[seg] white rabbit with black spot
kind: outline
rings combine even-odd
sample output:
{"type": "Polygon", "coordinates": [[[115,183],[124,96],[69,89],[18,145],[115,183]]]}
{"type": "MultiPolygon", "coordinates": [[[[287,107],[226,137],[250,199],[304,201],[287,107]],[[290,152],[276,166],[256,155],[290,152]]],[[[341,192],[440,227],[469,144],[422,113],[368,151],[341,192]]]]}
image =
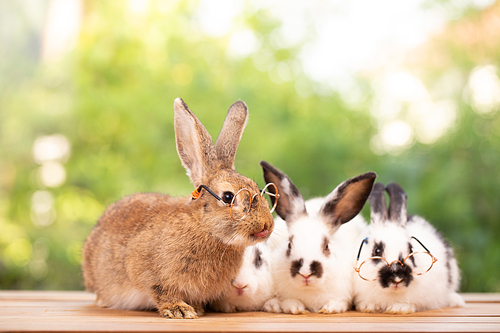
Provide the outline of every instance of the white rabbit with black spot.
{"type": "Polygon", "coordinates": [[[264,303],[272,297],[273,293],[273,284],[271,270],[271,252],[266,242],[262,242],[246,248],[243,263],[236,278],[232,282],[231,287],[225,296],[211,304],[212,308],[217,311],[224,312],[249,311],[259,311],[263,309],[264,303]]]}
{"type": "MultiPolygon", "coordinates": [[[[272,181],[276,186],[280,195],[275,211],[286,223],[288,234],[288,241],[283,241],[272,253],[272,269],[276,296],[264,304],[264,310],[270,312],[298,314],[307,312],[330,313],[339,313],[347,311],[352,305],[352,263],[355,258],[353,253],[357,236],[367,225],[361,217],[355,218],[363,206],[371,191],[376,175],[370,172],[345,181],[338,186],[325,198],[312,199],[306,203],[297,188],[285,174],[265,161],[261,161],[266,181],[272,181]]],[[[276,219],[276,226],[282,222],[276,219]]]]}
{"type": "Polygon", "coordinates": [[[433,226],[419,216],[407,216],[407,195],[398,184],[392,183],[385,187],[380,183],[376,183],[368,200],[371,206],[371,222],[366,231],[358,240],[357,258],[354,269],[354,304],[356,309],[363,312],[380,312],[401,314],[446,307],[464,306],[464,301],[457,292],[459,288],[460,274],[453,250],[433,226]],[[389,194],[390,202],[387,208],[385,200],[385,190],[389,194]]]}

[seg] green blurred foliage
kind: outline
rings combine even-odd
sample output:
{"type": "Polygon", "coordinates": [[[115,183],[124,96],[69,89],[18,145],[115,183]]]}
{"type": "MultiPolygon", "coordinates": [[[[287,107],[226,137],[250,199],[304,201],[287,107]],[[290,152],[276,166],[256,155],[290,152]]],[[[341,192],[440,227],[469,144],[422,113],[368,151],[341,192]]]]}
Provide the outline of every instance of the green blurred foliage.
{"type": "MultiPolygon", "coordinates": [[[[382,183],[399,182],[408,194],[408,213],[427,217],[454,247],[463,273],[462,291],[500,291],[500,195],[499,112],[480,116],[459,96],[455,97],[460,109],[457,124],[433,145],[416,144],[398,155],[376,155],[370,148],[370,140],[377,130],[369,110],[373,87],[362,79],[363,95],[357,106],[347,105],[338,94],[299,96],[295,87],[312,91],[315,84],[299,70],[292,81],[271,81],[273,66],[267,71],[256,70],[255,62],[294,61],[299,49],[275,49],[270,41],[271,32],[279,25],[265,10],[254,12],[241,18],[263,40],[256,56],[233,58],[227,56],[228,37],[207,37],[191,23],[196,1],[178,2],[166,11],[157,11],[154,5],[144,17],[131,17],[120,2],[87,1],[78,45],[72,53],[60,61],[40,64],[36,58],[4,53],[0,86],[0,289],[82,289],[80,250],[83,242],[105,207],[123,196],[136,192],[161,192],[173,195],[188,195],[193,189],[176,153],[173,126],[173,99],[181,96],[216,139],[228,107],[239,98],[249,106],[250,118],[236,157],[236,170],[263,185],[259,160],[267,160],[290,176],[306,198],[327,194],[342,180],[370,170],[376,171],[382,183]],[[40,180],[40,165],[33,159],[33,144],[37,138],[57,133],[64,135],[70,143],[72,153],[63,163],[67,179],[61,186],[47,187],[40,180]],[[37,192],[50,203],[48,210],[35,211],[33,197],[37,192]],[[50,222],[40,224],[40,216],[50,222]]],[[[443,46],[451,55],[448,66],[469,74],[478,61],[451,41],[443,46]]],[[[439,69],[431,68],[425,82],[431,87],[440,77],[439,69]]],[[[489,62],[499,66],[500,52],[490,56],[489,62]]],[[[369,211],[366,206],[362,213],[368,218],[369,211]]]]}

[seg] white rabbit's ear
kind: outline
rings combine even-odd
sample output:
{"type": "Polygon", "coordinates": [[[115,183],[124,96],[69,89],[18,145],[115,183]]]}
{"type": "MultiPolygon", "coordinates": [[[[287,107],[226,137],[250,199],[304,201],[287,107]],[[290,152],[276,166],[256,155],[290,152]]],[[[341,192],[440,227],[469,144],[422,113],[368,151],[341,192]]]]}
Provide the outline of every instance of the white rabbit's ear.
{"type": "Polygon", "coordinates": [[[241,101],[237,101],[230,106],[225,120],[215,146],[218,160],[223,168],[234,169],[234,161],[237,149],[247,122],[248,114],[248,110],[246,104],[241,101]]]}
{"type": "Polygon", "coordinates": [[[349,221],[353,218],[360,212],[369,196],[373,186],[374,181],[377,176],[375,172],[369,172],[350,179],[342,183],[338,186],[325,198],[325,202],[320,209],[319,213],[330,228],[331,233],[336,231],[340,225],[349,221]]]}
{"type": "Polygon", "coordinates": [[[391,183],[387,185],[386,189],[389,195],[390,200],[388,212],[388,219],[403,226],[405,226],[407,222],[407,195],[400,185],[396,183],[391,183]]]}
{"type": "Polygon", "coordinates": [[[376,183],[373,187],[372,191],[368,199],[371,207],[371,223],[382,223],[388,220],[388,216],[387,207],[385,199],[385,186],[381,183],[376,183]]]}
{"type": "Polygon", "coordinates": [[[174,100],[174,123],[177,151],[183,165],[186,169],[187,173],[195,187],[201,184],[204,175],[215,170],[217,160],[214,145],[211,137],[203,125],[183,101],[182,99],[178,98],[174,100]]]}
{"type": "MultiPolygon", "coordinates": [[[[286,174],[265,161],[261,161],[260,164],[263,169],[265,182],[268,183],[274,183],[278,190],[279,197],[276,209],[277,213],[288,225],[299,216],[307,214],[304,199],[297,188],[286,174]]],[[[274,196],[270,198],[274,201],[274,196]]]]}

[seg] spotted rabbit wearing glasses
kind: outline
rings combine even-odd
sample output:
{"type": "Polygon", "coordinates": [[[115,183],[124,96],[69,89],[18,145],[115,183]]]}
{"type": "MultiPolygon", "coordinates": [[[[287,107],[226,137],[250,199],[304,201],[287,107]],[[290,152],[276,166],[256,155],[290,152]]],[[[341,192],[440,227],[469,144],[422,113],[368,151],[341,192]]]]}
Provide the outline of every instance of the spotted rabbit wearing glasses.
{"type": "Polygon", "coordinates": [[[245,248],[267,239],[274,228],[272,209],[264,197],[273,195],[274,204],[279,194],[269,183],[261,191],[254,181],[237,173],[234,167],[234,157],[246,123],[248,114],[246,105],[240,101],[235,102],[229,109],[221,131],[215,145],[206,129],[181,99],[176,99],[174,105],[174,125],[178,154],[195,188],[191,196],[179,197],[151,193],[135,194],[124,198],[108,207],[87,239],[83,248],[83,274],[87,290],[97,293],[96,305],[120,309],[157,309],[161,316],[168,318],[196,318],[202,314],[205,303],[219,298],[231,288],[231,282],[237,275],[244,258],[245,248]]]}
{"type": "Polygon", "coordinates": [[[361,239],[354,271],[354,305],[358,311],[368,312],[405,313],[448,307],[463,306],[465,302],[458,293],[460,274],[453,250],[433,226],[419,216],[407,216],[407,195],[398,184],[392,183],[385,186],[380,183],[375,184],[368,200],[371,207],[371,222],[361,239]],[[390,202],[388,209],[385,200],[385,190],[389,195],[390,202]]]}

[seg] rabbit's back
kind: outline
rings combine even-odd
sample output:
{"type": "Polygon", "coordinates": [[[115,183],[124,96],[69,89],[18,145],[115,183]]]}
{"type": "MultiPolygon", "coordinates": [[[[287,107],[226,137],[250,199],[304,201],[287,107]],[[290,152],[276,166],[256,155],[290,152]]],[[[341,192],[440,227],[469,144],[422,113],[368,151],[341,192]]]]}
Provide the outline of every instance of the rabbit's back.
{"type": "Polygon", "coordinates": [[[432,254],[438,258],[438,261],[427,275],[429,277],[433,275],[438,271],[440,282],[446,285],[446,289],[450,292],[458,292],[460,281],[460,273],[453,249],[440,233],[427,221],[421,217],[417,216],[413,216],[408,222],[407,227],[409,234],[414,236],[423,241],[432,254]]]}
{"type": "Polygon", "coordinates": [[[141,193],[128,196],[112,204],[106,209],[96,225],[88,237],[83,247],[82,256],[83,261],[82,266],[86,289],[95,293],[96,289],[96,278],[101,283],[106,278],[100,278],[95,274],[99,274],[100,266],[107,266],[103,275],[107,275],[109,271],[116,272],[116,276],[124,276],[125,272],[125,255],[129,246],[129,242],[136,239],[144,229],[148,229],[152,228],[158,218],[158,213],[162,212],[167,215],[174,207],[179,198],[175,198],[165,195],[154,193],[141,193]]]}

